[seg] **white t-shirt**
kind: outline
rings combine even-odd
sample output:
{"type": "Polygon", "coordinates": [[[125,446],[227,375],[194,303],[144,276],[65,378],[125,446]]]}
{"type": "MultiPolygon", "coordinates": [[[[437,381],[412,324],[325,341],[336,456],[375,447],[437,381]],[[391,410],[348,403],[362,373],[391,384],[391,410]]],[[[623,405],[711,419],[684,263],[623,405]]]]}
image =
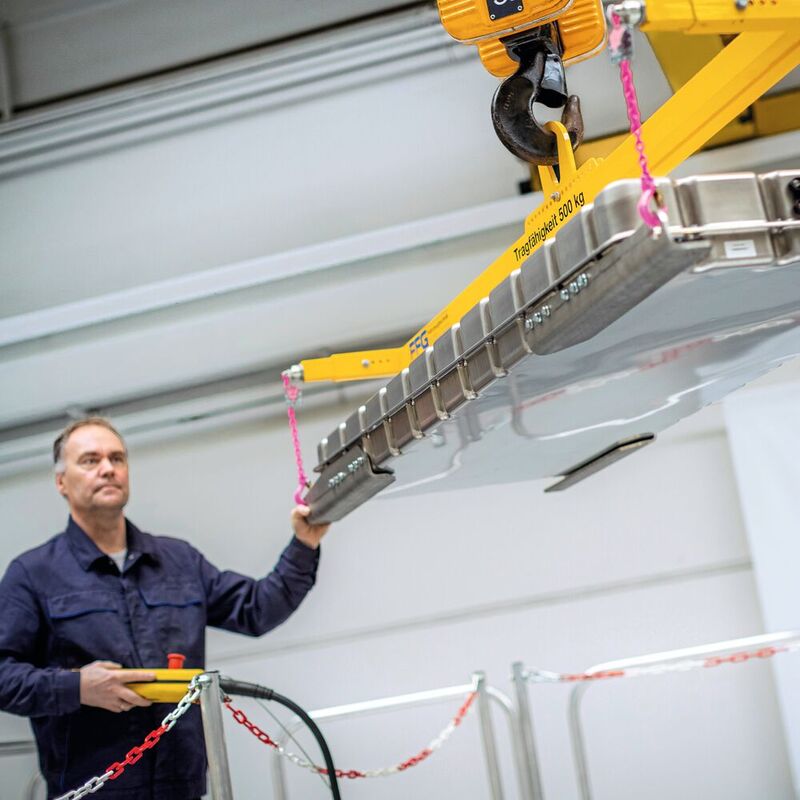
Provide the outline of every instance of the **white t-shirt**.
{"type": "Polygon", "coordinates": [[[126,559],[127,553],[127,549],[124,549],[116,553],[108,553],[109,556],[116,564],[120,573],[122,573],[124,568],[124,564],[126,559]]]}

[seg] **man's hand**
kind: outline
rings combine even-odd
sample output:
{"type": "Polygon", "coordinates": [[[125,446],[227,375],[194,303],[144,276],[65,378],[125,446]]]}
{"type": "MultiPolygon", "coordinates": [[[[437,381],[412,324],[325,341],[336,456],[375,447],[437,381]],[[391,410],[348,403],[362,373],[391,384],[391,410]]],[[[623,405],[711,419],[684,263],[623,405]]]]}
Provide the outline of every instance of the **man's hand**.
{"type": "Polygon", "coordinates": [[[310,508],[304,505],[298,505],[292,511],[290,517],[295,536],[302,542],[313,549],[317,549],[322,538],[328,530],[330,526],[329,524],[319,525],[313,525],[308,523],[307,518],[310,513],[310,508]]]}
{"type": "Polygon", "coordinates": [[[97,707],[117,713],[127,711],[134,707],[149,707],[152,703],[127,687],[126,683],[153,681],[155,677],[154,672],[128,670],[124,673],[120,672],[121,665],[111,661],[95,661],[80,669],[80,702],[85,705],[97,707]]]}

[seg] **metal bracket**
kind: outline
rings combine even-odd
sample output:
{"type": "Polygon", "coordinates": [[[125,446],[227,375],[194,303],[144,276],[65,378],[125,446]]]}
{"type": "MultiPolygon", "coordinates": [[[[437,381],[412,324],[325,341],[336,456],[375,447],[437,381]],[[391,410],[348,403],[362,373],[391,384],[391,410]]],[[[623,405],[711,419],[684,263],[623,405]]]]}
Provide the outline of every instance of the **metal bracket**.
{"type": "Polygon", "coordinates": [[[338,520],[395,481],[395,475],[391,470],[376,468],[360,446],[352,446],[323,470],[319,478],[309,491],[305,499],[311,510],[309,521],[313,524],[330,523],[338,520]]]}

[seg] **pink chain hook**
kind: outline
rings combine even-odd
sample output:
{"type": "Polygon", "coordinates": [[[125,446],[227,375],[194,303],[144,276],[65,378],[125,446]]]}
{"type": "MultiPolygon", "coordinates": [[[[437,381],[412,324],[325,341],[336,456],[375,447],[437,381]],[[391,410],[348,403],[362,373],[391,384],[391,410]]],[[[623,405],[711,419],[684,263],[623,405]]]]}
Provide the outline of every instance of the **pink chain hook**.
{"type": "Polygon", "coordinates": [[[304,470],[295,410],[295,406],[300,394],[300,389],[293,384],[288,374],[284,372],[281,376],[288,407],[287,411],[295,456],[298,476],[298,486],[293,496],[294,502],[299,505],[304,505],[303,494],[308,485],[308,480],[304,470]]]}
{"type": "Polygon", "coordinates": [[[609,48],[613,62],[618,64],[631,132],[637,141],[635,145],[641,170],[641,180],[642,194],[637,205],[638,212],[645,224],[653,230],[665,227],[666,215],[660,202],[660,198],[655,181],[650,173],[641,132],[642,124],[631,66],[632,42],[630,26],[624,26],[619,15],[610,6],[609,15],[612,26],[609,36],[609,48]],[[655,202],[657,210],[652,207],[655,202]]]}

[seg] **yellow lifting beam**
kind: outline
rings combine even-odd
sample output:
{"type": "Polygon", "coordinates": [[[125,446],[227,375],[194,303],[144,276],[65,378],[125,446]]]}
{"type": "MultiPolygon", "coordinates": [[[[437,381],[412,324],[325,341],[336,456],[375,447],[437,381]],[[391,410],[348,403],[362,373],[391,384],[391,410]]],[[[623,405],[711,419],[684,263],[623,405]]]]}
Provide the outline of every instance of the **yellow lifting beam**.
{"type": "MultiPolygon", "coordinates": [[[[732,0],[647,0],[642,31],[678,31],[685,34],[724,34],[737,36],[650,117],[641,129],[652,174],[666,175],[697,150],[800,63],[800,0],[750,0],[747,8],[739,10],[732,0]]],[[[304,381],[342,381],[393,376],[401,371],[493,289],[602,190],[616,180],[639,177],[640,170],[633,136],[629,136],[605,159],[589,159],[577,170],[571,169],[572,153],[561,164],[561,182],[554,186],[550,168],[539,168],[547,200],[526,218],[524,233],[465,289],[400,348],[349,353],[301,361],[304,381]]]]}
{"type": "MultiPolygon", "coordinates": [[[[746,119],[740,117],[727,125],[704,145],[703,151],[725,144],[771,136],[800,129],[800,89],[791,89],[780,93],[762,97],[749,107],[746,113],[746,119]]],[[[626,133],[618,133],[583,141],[575,152],[574,157],[578,166],[593,158],[605,158],[630,134],[626,133]]],[[[531,176],[534,181],[535,192],[541,190],[538,174],[532,165],[531,176]]]]}

